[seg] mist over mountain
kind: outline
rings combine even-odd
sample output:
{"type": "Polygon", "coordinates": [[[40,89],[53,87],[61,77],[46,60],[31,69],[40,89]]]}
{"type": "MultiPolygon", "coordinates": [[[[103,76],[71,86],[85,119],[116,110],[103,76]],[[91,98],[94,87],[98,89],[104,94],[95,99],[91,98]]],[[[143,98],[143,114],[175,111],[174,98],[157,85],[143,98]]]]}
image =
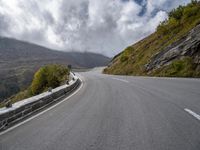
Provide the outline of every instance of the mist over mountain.
{"type": "Polygon", "coordinates": [[[40,64],[44,62],[45,64],[46,62],[53,63],[58,63],[71,64],[75,67],[79,67],[84,68],[100,66],[105,65],[109,60],[109,58],[103,55],[94,53],[86,52],[80,53],[82,52],[66,52],[58,51],[50,49],[34,44],[9,38],[0,37],[0,52],[1,66],[2,64],[6,65],[7,63],[6,62],[11,60],[13,61],[8,63],[10,64],[11,63],[16,66],[16,62],[21,63],[25,62],[28,63],[34,63],[35,65],[35,62],[40,64]]]}

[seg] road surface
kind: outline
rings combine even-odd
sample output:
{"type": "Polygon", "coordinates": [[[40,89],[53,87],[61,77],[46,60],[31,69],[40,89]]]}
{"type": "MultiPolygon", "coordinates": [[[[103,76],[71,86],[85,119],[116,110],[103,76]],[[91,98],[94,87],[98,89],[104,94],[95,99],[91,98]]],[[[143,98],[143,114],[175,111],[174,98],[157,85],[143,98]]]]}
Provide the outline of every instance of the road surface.
{"type": "Polygon", "coordinates": [[[65,100],[60,104],[44,113],[0,136],[0,150],[200,150],[200,80],[196,79],[173,79],[161,78],[133,77],[113,76],[100,74],[98,69],[89,72],[81,73],[83,84],[76,94],[65,100]]]}

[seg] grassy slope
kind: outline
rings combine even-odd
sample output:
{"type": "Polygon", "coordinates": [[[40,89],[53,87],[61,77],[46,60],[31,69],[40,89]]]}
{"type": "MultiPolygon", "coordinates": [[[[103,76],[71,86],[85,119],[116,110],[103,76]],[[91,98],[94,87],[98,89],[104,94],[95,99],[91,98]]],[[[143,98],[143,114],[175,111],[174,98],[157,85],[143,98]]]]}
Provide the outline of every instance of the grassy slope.
{"type": "Polygon", "coordinates": [[[185,57],[184,59],[173,61],[170,65],[166,66],[163,67],[163,68],[155,70],[156,71],[152,72],[152,75],[173,77],[200,77],[200,72],[198,71],[196,71],[196,66],[197,65],[193,64],[192,59],[191,57],[185,57]]]}
{"type": "MultiPolygon", "coordinates": [[[[180,18],[176,19],[172,16],[167,20],[162,23],[158,26],[157,31],[144,39],[131,46],[127,48],[120,54],[113,59],[110,66],[104,70],[104,73],[112,74],[138,75],[147,75],[147,73],[144,66],[149,62],[151,57],[157,53],[161,51],[166,47],[179,39],[189,32],[193,28],[200,23],[200,2],[191,3],[186,6],[177,8],[171,12],[179,13],[180,8],[182,13],[180,18]]],[[[182,66],[184,66],[173,72],[173,65],[168,66],[161,69],[153,72],[148,75],[161,76],[199,76],[199,73],[190,73],[195,71],[195,70],[189,66],[193,66],[192,65],[192,61],[185,59],[188,62],[181,61],[181,60],[177,63],[183,63],[182,66]],[[189,68],[190,72],[189,74],[185,68],[189,68]],[[172,70],[171,71],[166,70],[172,70]]]]}

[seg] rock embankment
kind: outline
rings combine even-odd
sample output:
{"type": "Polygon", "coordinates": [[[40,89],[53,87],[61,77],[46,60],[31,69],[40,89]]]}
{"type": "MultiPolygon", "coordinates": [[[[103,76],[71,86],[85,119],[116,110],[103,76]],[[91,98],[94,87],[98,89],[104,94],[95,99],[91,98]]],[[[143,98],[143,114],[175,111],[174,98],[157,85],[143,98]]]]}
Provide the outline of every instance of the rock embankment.
{"type": "Polygon", "coordinates": [[[167,47],[163,50],[152,57],[150,62],[147,64],[146,65],[146,71],[150,71],[156,69],[157,69],[163,66],[168,65],[175,60],[178,60],[183,58],[187,56],[192,57],[193,59],[194,64],[197,64],[197,66],[200,70],[200,25],[197,25],[196,27],[192,29],[189,33],[177,41],[167,47]]]}

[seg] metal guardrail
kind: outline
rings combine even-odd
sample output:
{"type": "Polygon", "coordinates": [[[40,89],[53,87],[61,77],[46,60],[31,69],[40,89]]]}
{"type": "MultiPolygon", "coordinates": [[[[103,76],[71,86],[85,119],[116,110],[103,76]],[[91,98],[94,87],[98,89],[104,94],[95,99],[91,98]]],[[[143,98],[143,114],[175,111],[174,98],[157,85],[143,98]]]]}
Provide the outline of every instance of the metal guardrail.
{"type": "Polygon", "coordinates": [[[5,107],[0,109],[0,131],[1,131],[16,123],[25,118],[49,105],[57,102],[63,98],[65,96],[73,92],[81,83],[80,79],[77,77],[73,75],[73,77],[71,77],[75,80],[71,80],[67,86],[67,84],[54,89],[53,88],[51,92],[45,92],[39,95],[20,101],[16,103],[14,103],[12,107],[6,108],[5,107]]]}

